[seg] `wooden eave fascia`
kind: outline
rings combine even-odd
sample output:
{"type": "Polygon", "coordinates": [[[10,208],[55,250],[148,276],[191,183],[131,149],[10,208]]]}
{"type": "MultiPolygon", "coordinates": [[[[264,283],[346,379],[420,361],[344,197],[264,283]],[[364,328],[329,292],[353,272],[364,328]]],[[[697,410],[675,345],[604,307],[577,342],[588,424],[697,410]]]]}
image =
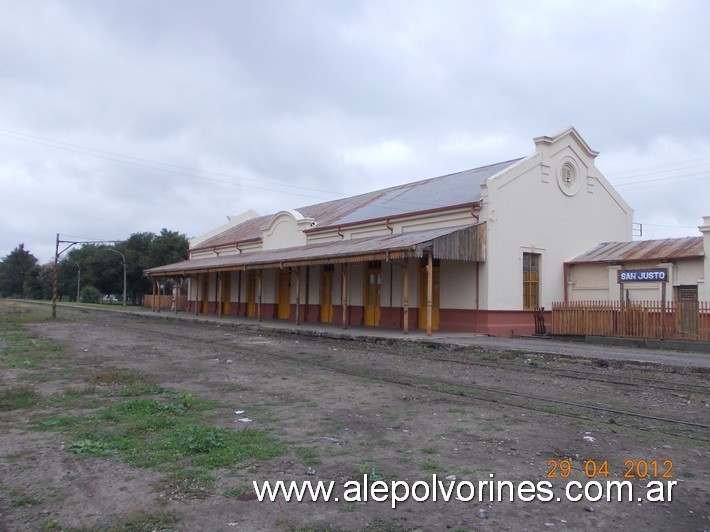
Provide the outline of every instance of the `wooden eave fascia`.
{"type": "Polygon", "coordinates": [[[649,263],[658,262],[672,262],[680,260],[702,260],[704,256],[702,255],[679,255],[675,256],[651,257],[622,258],[610,259],[602,259],[590,261],[569,261],[565,264],[574,265],[585,265],[602,264],[621,265],[627,263],[641,263],[645,262],[649,263]]]}
{"type": "Polygon", "coordinates": [[[404,253],[415,253],[417,246],[408,246],[408,247],[389,249],[368,253],[359,253],[351,255],[340,255],[328,256],[311,259],[305,259],[285,261],[281,260],[268,261],[237,265],[199,268],[193,269],[185,269],[176,271],[155,273],[145,272],[149,277],[161,277],[192,276],[197,274],[208,273],[234,271],[242,271],[273,268],[285,268],[309,265],[352,262],[361,262],[371,260],[386,260],[391,258],[395,258],[404,253]]]}
{"type": "Polygon", "coordinates": [[[252,238],[228,243],[217,246],[200,246],[190,249],[189,252],[197,251],[201,251],[218,250],[219,252],[231,250],[235,248],[235,246],[240,246],[248,244],[258,243],[262,241],[262,237],[256,237],[252,238]]]}

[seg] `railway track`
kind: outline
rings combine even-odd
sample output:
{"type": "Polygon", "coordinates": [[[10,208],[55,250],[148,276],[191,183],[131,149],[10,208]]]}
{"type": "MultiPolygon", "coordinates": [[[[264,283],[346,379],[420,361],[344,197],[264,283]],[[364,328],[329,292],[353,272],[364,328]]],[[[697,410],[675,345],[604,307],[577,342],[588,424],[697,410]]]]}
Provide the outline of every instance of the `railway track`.
{"type": "MultiPolygon", "coordinates": [[[[590,361],[600,369],[592,371],[536,364],[537,360],[529,364],[499,359],[493,362],[475,358],[478,354],[474,348],[458,350],[457,355],[449,356],[422,351],[414,353],[412,347],[406,345],[405,352],[397,351],[393,349],[382,348],[379,350],[393,356],[404,357],[441,363],[449,363],[464,366],[486,368],[492,370],[524,372],[535,374],[547,373],[553,376],[559,376],[572,379],[633,387],[642,387],[646,389],[654,389],[684,394],[697,393],[710,395],[710,384],[677,383],[667,380],[627,375],[604,375],[600,372],[619,364],[619,361],[609,361],[597,359],[590,361]]],[[[514,352],[520,359],[532,356],[555,360],[566,357],[528,352],[514,352]]],[[[315,341],[348,342],[347,340],[317,337],[310,337],[315,341]]],[[[258,334],[271,334],[285,338],[290,338],[289,333],[262,331],[258,334]]],[[[349,341],[348,348],[352,350],[367,352],[359,348],[356,341],[349,341]]],[[[367,343],[372,346],[372,341],[367,343]]]]}
{"type": "MultiPolygon", "coordinates": [[[[539,374],[543,373],[573,379],[633,387],[642,387],[681,393],[697,393],[710,394],[710,385],[687,383],[677,384],[659,379],[626,375],[605,376],[599,372],[609,367],[608,363],[601,365],[599,370],[593,371],[549,366],[532,363],[528,364],[524,363],[489,362],[473,358],[476,355],[466,354],[456,357],[422,354],[422,358],[430,361],[455,364],[473,367],[481,367],[493,370],[500,370],[522,372],[533,374],[539,374]]],[[[400,353],[392,353],[398,356],[410,356],[400,353]]],[[[523,359],[526,354],[519,354],[523,359]]]]}
{"type": "MultiPolygon", "coordinates": [[[[329,360],[328,356],[304,352],[293,353],[292,349],[261,343],[260,349],[267,351],[270,356],[300,366],[307,365],[352,377],[371,379],[389,384],[455,397],[457,401],[472,402],[483,402],[616,426],[660,434],[670,437],[681,437],[710,444],[710,425],[704,421],[679,419],[623,409],[606,404],[591,404],[527,393],[494,386],[485,386],[460,380],[436,378],[404,372],[386,371],[371,364],[367,365],[329,360]]],[[[469,356],[443,356],[439,354],[415,352],[411,349],[401,351],[378,345],[377,352],[391,357],[413,359],[419,362],[431,362],[455,365],[459,367],[484,368],[489,371],[545,375],[566,379],[591,381],[612,388],[621,386],[650,388],[665,392],[670,391],[676,394],[700,394],[710,396],[710,387],[693,383],[669,383],[662,380],[637,376],[601,375],[593,371],[505,362],[491,362],[473,359],[469,356]]],[[[154,337],[156,333],[178,342],[191,342],[230,354],[250,355],[253,348],[246,337],[243,342],[237,342],[230,336],[228,341],[224,336],[213,337],[214,327],[197,324],[171,326],[168,332],[163,324],[145,322],[121,316],[120,329],[154,337]]],[[[337,345],[351,352],[372,356],[373,343],[368,351],[352,342],[344,347],[343,340],[308,338],[323,345],[337,345]]],[[[285,340],[291,340],[290,335],[274,332],[251,333],[257,338],[268,337],[285,340]]],[[[106,321],[91,314],[84,314],[81,319],[96,323],[106,321]]],[[[357,355],[348,360],[358,360],[357,355]]]]}

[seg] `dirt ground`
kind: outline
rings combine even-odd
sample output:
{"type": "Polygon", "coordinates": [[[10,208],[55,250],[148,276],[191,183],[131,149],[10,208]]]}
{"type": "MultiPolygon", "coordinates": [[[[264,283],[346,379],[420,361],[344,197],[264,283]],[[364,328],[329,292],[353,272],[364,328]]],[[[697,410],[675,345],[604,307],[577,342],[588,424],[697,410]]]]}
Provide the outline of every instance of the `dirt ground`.
{"type": "Polygon", "coordinates": [[[213,325],[139,318],[86,310],[60,309],[60,320],[47,319],[49,309],[0,301],[0,320],[39,313],[39,321],[23,318],[20,328],[32,347],[24,356],[13,355],[19,333],[7,329],[0,338],[0,389],[10,398],[13,390],[30,390],[35,398],[27,405],[7,403],[0,411],[0,530],[360,530],[383,531],[428,530],[710,530],[710,386],[707,373],[624,364],[602,365],[552,356],[427,347],[389,342],[343,341],[213,325]],[[214,404],[201,415],[203,424],[235,431],[260,430],[283,446],[280,455],[264,459],[251,458],[208,471],[211,478],[193,487],[177,481],[162,467],[132,465],[120,451],[99,456],[79,453],[75,433],[53,421],[65,416],[83,416],[134,398],[108,393],[112,388],[94,377],[107,371],[141,376],[142,381],[214,404]],[[442,483],[463,486],[462,500],[470,494],[462,482],[497,481],[551,483],[552,500],[508,501],[453,500],[386,502],[345,500],[346,490],[366,475],[371,482],[431,482],[434,474],[442,483]],[[339,502],[258,502],[251,484],[266,481],[334,481],[339,502]],[[634,492],[632,502],[565,501],[565,483],[620,480],[630,468],[634,492]],[[648,481],[675,481],[670,502],[638,501],[648,481]],[[658,467],[643,478],[639,463],[658,467]],[[569,478],[559,478],[569,463],[569,478]],[[686,420],[686,426],[663,420],[686,420]],[[626,416],[625,411],[649,417],[626,416]]]}

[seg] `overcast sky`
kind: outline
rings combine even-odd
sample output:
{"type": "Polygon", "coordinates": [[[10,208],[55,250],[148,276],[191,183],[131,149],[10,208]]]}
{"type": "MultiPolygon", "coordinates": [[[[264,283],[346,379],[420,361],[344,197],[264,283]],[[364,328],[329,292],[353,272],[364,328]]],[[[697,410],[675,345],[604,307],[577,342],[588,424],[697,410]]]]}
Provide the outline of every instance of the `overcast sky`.
{"type": "Polygon", "coordinates": [[[533,136],[550,135],[571,124],[599,154],[596,165],[635,210],[635,221],[643,224],[643,239],[699,235],[697,227],[710,212],[710,6],[708,0],[478,1],[346,0],[160,1],[0,0],[0,258],[21,243],[43,262],[53,259],[56,232],[64,238],[124,239],[134,232],[172,230],[196,237],[249,208],[265,214],[529,155],[534,152],[533,136]]]}

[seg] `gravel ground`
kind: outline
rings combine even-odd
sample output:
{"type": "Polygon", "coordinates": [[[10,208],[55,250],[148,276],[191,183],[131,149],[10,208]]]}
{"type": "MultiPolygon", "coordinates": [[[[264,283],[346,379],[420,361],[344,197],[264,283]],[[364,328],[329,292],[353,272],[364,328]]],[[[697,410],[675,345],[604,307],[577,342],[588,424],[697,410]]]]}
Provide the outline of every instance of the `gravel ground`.
{"type": "MultiPolygon", "coordinates": [[[[38,361],[33,367],[3,362],[0,390],[28,386],[44,400],[36,406],[0,410],[0,488],[0,530],[116,529],[239,530],[579,530],[602,529],[649,530],[710,530],[710,435],[706,428],[685,429],[653,418],[679,419],[707,427],[710,422],[710,401],[707,373],[656,363],[594,364],[575,348],[589,350],[599,359],[598,347],[545,340],[468,338],[474,345],[450,347],[448,336],[435,348],[419,341],[398,342],[398,332],[353,339],[360,331],[349,331],[345,340],[335,328],[298,335],[245,325],[236,327],[237,320],[149,319],[157,317],[60,309],[60,319],[25,326],[40,347],[45,340],[65,347],[60,355],[38,361]],[[175,482],[164,470],[128,465],[120,453],[102,458],[71,453],[72,432],[59,430],[37,430],[38,424],[65,415],[84,415],[126,400],[90,383],[107,371],[130,371],[161,387],[220,403],[203,415],[205,424],[235,431],[261,429],[285,445],[284,455],[264,460],[249,460],[211,471],[212,481],[199,491],[175,482]],[[399,502],[345,498],[350,482],[365,482],[364,474],[372,482],[432,483],[433,474],[447,487],[452,482],[460,498],[399,502]],[[252,481],[332,481],[338,502],[258,502],[252,481]],[[563,487],[569,482],[624,480],[626,475],[635,492],[631,502],[568,501],[563,487]],[[470,485],[485,494],[488,481],[510,481],[514,487],[550,482],[550,501],[543,490],[533,492],[533,500],[524,503],[525,492],[516,491],[514,502],[471,497],[470,485]],[[650,502],[646,486],[651,481],[664,483],[666,501],[650,502]],[[553,402],[559,398],[611,410],[584,411],[553,402]],[[640,475],[639,464],[657,465],[648,475],[640,475]],[[588,372],[593,378],[565,375],[563,370],[588,372]],[[618,412],[646,413],[649,418],[631,418],[618,412]],[[487,395],[474,391],[476,386],[496,391],[487,395]],[[623,379],[636,379],[636,384],[618,384],[623,379]]],[[[27,312],[25,304],[1,305],[0,312],[27,312]]],[[[0,339],[0,359],[14,339],[0,339]]],[[[608,348],[610,353],[629,353],[637,350],[608,348]]]]}

